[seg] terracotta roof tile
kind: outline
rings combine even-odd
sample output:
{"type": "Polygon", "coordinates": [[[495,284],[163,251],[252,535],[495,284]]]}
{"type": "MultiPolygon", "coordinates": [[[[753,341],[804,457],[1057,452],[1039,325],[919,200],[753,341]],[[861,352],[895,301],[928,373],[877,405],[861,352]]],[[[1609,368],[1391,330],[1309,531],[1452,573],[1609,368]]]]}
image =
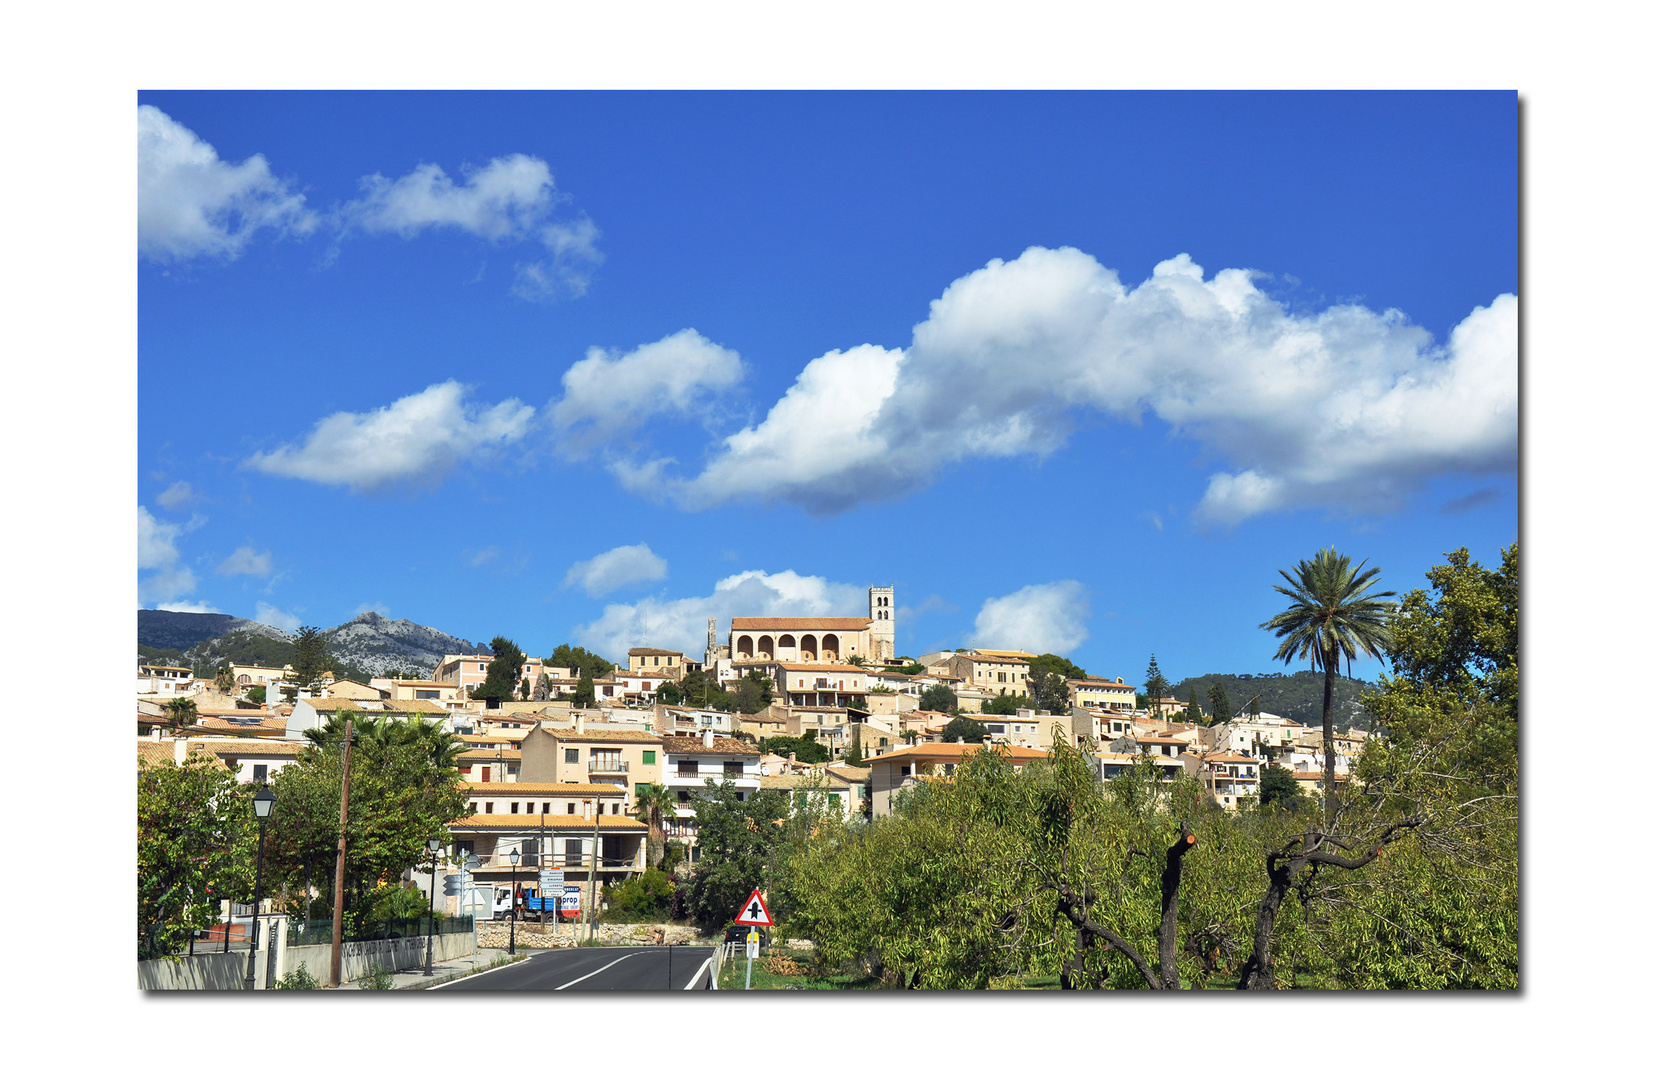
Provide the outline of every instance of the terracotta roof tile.
{"type": "Polygon", "coordinates": [[[462,789],[467,792],[491,794],[555,795],[581,796],[626,794],[626,789],[618,785],[605,784],[511,782],[478,782],[462,781],[462,789]]]}
{"type": "Polygon", "coordinates": [[[732,633],[739,630],[759,631],[798,630],[804,631],[815,630],[833,631],[838,630],[860,631],[868,629],[872,620],[859,617],[806,617],[792,618],[770,617],[734,617],[731,622],[732,633]]]}
{"type": "Polygon", "coordinates": [[[682,755],[715,754],[755,757],[760,757],[759,751],[751,745],[740,740],[722,736],[716,736],[711,747],[705,746],[701,738],[694,736],[663,736],[662,741],[663,748],[666,753],[682,755]]]}
{"type": "MultiPolygon", "coordinates": [[[[460,829],[499,828],[539,830],[541,815],[537,814],[482,814],[466,816],[450,823],[450,830],[460,829]]],[[[545,815],[546,828],[550,830],[583,830],[589,834],[593,827],[593,819],[575,815],[545,815]]],[[[605,814],[598,817],[598,828],[605,832],[627,831],[648,832],[647,824],[628,817],[605,814]]]]}

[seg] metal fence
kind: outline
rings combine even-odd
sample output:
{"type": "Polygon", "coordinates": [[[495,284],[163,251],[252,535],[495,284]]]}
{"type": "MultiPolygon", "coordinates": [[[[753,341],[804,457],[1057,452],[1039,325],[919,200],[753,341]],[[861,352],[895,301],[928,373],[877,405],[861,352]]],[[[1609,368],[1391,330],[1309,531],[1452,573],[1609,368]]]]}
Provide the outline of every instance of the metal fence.
{"type": "MultiPolygon", "coordinates": [[[[420,937],[428,934],[428,920],[423,918],[397,919],[357,927],[345,926],[342,941],[368,941],[420,937]]],[[[308,924],[295,921],[289,923],[287,941],[290,946],[329,944],[332,940],[332,920],[313,920],[308,924]]],[[[451,916],[434,919],[434,932],[438,935],[474,932],[474,919],[470,916],[451,916]]]]}

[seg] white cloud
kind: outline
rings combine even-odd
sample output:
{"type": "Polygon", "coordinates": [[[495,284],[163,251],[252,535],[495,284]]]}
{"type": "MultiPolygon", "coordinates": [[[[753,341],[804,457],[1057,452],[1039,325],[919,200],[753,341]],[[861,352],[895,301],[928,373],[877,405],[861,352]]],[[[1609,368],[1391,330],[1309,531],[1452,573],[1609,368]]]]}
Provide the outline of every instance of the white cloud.
{"type": "Polygon", "coordinates": [[[137,519],[137,564],[139,569],[160,569],[174,564],[179,556],[176,544],[177,538],[183,530],[183,526],[158,520],[144,506],[139,505],[137,519]]]}
{"type": "Polygon", "coordinates": [[[630,647],[647,645],[677,648],[692,656],[700,656],[705,648],[707,618],[717,618],[720,641],[726,638],[731,616],[855,616],[867,613],[867,591],[852,585],[830,582],[821,577],[800,575],[791,570],[772,574],[754,569],[719,580],[710,596],[675,599],[646,598],[634,604],[608,604],[598,619],[573,629],[576,642],[608,658],[623,657],[630,647]]]}
{"type": "Polygon", "coordinates": [[[198,497],[188,482],[180,480],[176,482],[156,497],[157,503],[166,510],[175,510],[190,503],[198,497]]]}
{"type": "Polygon", "coordinates": [[[558,191],[547,162],[522,153],[494,159],[481,168],[463,168],[464,182],[457,184],[439,165],[423,164],[395,181],[377,173],[358,181],[364,197],[345,205],[338,214],[345,227],[371,232],[389,232],[411,238],[429,229],[455,229],[494,243],[538,242],[547,251],[547,258],[517,265],[513,294],[530,301],[584,295],[590,282],[590,267],[603,259],[597,245],[599,230],[585,215],[565,222],[551,220],[555,207],[569,199],[558,191]]]}
{"type": "Polygon", "coordinates": [[[1517,458],[1517,298],[1504,294],[1469,314],[1441,347],[1399,313],[1343,304],[1312,315],[1295,315],[1255,287],[1251,271],[1228,269],[1209,277],[1184,254],[1157,265],[1151,278],[1132,289],[1083,251],[1032,248],[1010,263],[997,260],[949,285],[903,351],[865,345],[813,359],[763,421],[724,439],[700,476],[674,481],[662,461],[649,463],[648,482],[694,508],[743,499],[789,501],[820,514],[919,489],[950,463],[973,458],[1048,454],[1064,446],[1072,426],[1093,414],[1136,423],[1147,410],[1233,467],[1213,474],[1197,518],[1209,524],[1233,524],[1256,513],[1308,504],[1363,512],[1397,509],[1437,474],[1511,472],[1517,458]]]}
{"type": "Polygon", "coordinates": [[[976,618],[972,644],[986,648],[1020,649],[1036,653],[1054,652],[1064,653],[1080,645],[1089,635],[1085,622],[1091,611],[1085,587],[1074,579],[1027,586],[1007,596],[986,600],[976,618]]]}
{"type": "Polygon", "coordinates": [[[297,632],[300,626],[300,621],[297,616],[283,611],[265,602],[259,602],[256,606],[254,621],[291,632],[297,632]]]}
{"type": "Polygon", "coordinates": [[[213,147],[154,106],[144,105],[137,108],[137,217],[139,254],[157,262],[171,262],[208,254],[234,259],[257,231],[266,227],[278,233],[308,233],[316,226],[317,216],[305,207],[305,197],[274,177],[263,155],[256,154],[237,166],[221,160],[213,147]]]}
{"type": "Polygon", "coordinates": [[[579,585],[590,597],[602,596],[626,585],[664,579],[667,575],[667,563],[651,551],[646,543],[617,547],[587,560],[577,562],[571,566],[564,580],[564,586],[579,585]]]}
{"type": "Polygon", "coordinates": [[[594,347],[562,375],[563,397],[548,408],[561,450],[568,456],[579,458],[659,414],[688,413],[702,405],[710,395],[737,385],[743,377],[742,361],[736,352],[715,344],[690,328],[622,354],[594,347]]]}
{"type": "Polygon", "coordinates": [[[479,567],[500,555],[500,550],[496,547],[490,546],[474,552],[462,552],[463,556],[467,557],[470,567],[479,567]]]}
{"type": "Polygon", "coordinates": [[[267,552],[259,552],[250,546],[240,546],[216,568],[216,573],[227,576],[236,575],[268,576],[271,572],[271,555],[267,552]]]}
{"type": "Polygon", "coordinates": [[[384,618],[391,618],[391,608],[382,601],[376,601],[362,603],[355,608],[352,613],[352,618],[373,612],[384,618]]]}
{"type": "Polygon", "coordinates": [[[139,604],[170,610],[191,611],[214,610],[211,606],[199,601],[186,601],[181,598],[195,590],[197,582],[194,574],[188,566],[182,564],[177,542],[180,536],[204,523],[206,519],[196,516],[184,524],[166,522],[156,518],[142,504],[137,507],[137,570],[154,572],[139,578],[137,588],[139,604]]]}
{"type": "Polygon", "coordinates": [[[271,452],[255,454],[245,464],[270,474],[371,491],[399,484],[436,484],[459,464],[521,439],[527,432],[535,410],[513,398],[487,408],[465,403],[465,387],[452,379],[368,413],[339,412],[318,422],[301,446],[285,445],[271,452]]]}

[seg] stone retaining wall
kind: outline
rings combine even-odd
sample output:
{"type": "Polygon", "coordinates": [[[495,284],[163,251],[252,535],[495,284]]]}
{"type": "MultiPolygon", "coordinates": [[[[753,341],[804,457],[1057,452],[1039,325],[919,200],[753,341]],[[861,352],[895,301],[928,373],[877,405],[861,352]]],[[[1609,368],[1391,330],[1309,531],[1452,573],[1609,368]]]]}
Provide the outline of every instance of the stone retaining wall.
{"type": "MultiPolygon", "coordinates": [[[[595,943],[606,946],[643,946],[654,944],[654,934],[658,929],[665,932],[665,945],[712,944],[700,938],[696,928],[663,924],[607,924],[599,923],[595,943]]],[[[565,923],[555,929],[550,925],[542,927],[530,922],[519,922],[516,929],[516,944],[525,948],[549,948],[572,947],[588,938],[585,925],[565,923]]],[[[506,921],[477,922],[478,946],[484,948],[507,948],[510,936],[510,924],[506,921]]]]}

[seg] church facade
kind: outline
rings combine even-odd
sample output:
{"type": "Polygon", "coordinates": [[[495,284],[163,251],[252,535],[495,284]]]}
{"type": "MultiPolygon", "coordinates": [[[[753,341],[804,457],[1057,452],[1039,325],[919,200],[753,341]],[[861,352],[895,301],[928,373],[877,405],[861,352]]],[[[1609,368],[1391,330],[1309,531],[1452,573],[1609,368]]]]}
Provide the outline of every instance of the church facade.
{"type": "Polygon", "coordinates": [[[732,617],[726,655],[733,663],[782,661],[822,664],[840,663],[853,656],[873,661],[885,662],[896,656],[894,590],[891,586],[869,588],[869,614],[865,617],[815,617],[802,616],[732,617]]]}

